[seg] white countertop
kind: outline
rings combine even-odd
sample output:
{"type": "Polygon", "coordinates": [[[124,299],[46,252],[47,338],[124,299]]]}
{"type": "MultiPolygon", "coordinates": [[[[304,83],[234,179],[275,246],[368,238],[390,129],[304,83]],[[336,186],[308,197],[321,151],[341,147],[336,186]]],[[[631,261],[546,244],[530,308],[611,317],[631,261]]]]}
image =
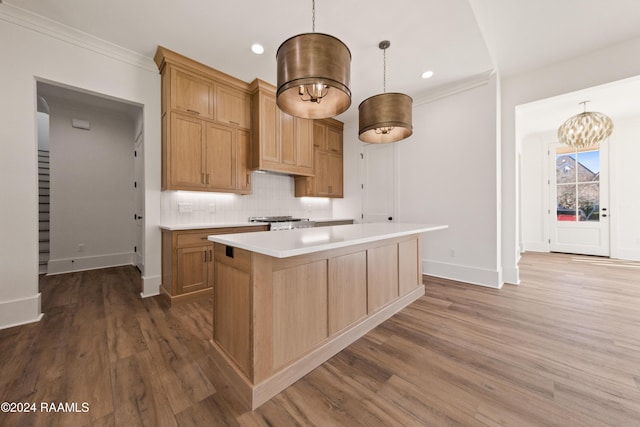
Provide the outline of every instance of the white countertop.
{"type": "Polygon", "coordinates": [[[448,227],[447,225],[394,223],[366,223],[359,224],[288,230],[216,235],[207,237],[211,241],[278,258],[284,258],[338,248],[420,233],[444,229],[448,227]]]}
{"type": "Polygon", "coordinates": [[[246,227],[250,226],[254,226],[269,225],[269,223],[259,222],[252,222],[244,221],[246,222],[222,223],[217,223],[195,224],[164,225],[160,225],[161,229],[170,231],[199,229],[218,228],[246,227]]]}
{"type": "MultiPolygon", "coordinates": [[[[246,221],[242,222],[222,223],[187,224],[166,224],[160,225],[160,228],[164,230],[173,231],[198,229],[217,228],[242,227],[265,225],[269,225],[269,223],[263,222],[251,222],[246,221]]],[[[353,220],[353,218],[310,218],[310,221],[319,222],[329,222],[336,221],[353,220]]]]}

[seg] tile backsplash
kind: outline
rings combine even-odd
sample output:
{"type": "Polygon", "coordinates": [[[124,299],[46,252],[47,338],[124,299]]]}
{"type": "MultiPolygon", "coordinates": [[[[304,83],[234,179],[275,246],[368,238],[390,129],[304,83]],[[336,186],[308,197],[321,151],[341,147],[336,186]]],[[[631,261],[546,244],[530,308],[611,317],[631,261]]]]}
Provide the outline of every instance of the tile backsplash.
{"type": "Polygon", "coordinates": [[[332,218],[332,200],[327,198],[294,198],[294,179],[289,176],[270,173],[252,172],[252,194],[246,195],[202,192],[162,191],[161,202],[161,224],[170,225],[246,222],[250,216],[260,216],[291,215],[295,217],[312,218],[332,218]]]}

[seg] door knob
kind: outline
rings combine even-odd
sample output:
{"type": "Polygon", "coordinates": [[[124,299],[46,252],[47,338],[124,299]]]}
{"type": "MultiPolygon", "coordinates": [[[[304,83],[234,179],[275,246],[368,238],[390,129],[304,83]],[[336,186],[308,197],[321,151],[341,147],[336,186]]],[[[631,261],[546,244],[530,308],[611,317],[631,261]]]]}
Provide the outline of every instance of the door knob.
{"type": "Polygon", "coordinates": [[[394,220],[393,219],[393,217],[389,216],[388,219],[390,221],[394,220]]]}

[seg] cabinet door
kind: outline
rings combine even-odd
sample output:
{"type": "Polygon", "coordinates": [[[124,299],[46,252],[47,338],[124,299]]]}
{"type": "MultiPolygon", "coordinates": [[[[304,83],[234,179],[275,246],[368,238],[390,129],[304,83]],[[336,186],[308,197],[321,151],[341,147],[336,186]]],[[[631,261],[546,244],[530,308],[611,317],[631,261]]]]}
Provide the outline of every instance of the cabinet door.
{"type": "Polygon", "coordinates": [[[236,183],[236,150],[234,138],[234,127],[211,123],[207,123],[207,133],[206,140],[207,144],[206,157],[206,171],[205,182],[210,189],[231,190],[235,189],[236,183]]]}
{"type": "Polygon", "coordinates": [[[259,142],[260,156],[262,161],[281,162],[281,156],[280,145],[277,136],[277,127],[279,111],[276,104],[276,97],[269,94],[261,94],[259,98],[259,142]]]}
{"type": "Polygon", "coordinates": [[[237,144],[236,157],[236,188],[241,191],[245,192],[249,192],[251,188],[250,152],[251,148],[251,140],[249,131],[238,129],[236,135],[237,139],[236,146],[237,144]]]}
{"type": "Polygon", "coordinates": [[[174,69],[171,70],[171,107],[175,109],[195,115],[199,117],[212,119],[214,118],[213,97],[213,82],[210,81],[193,74],[174,69]]]}
{"type": "Polygon", "coordinates": [[[169,169],[168,173],[169,181],[167,189],[186,189],[193,188],[200,189],[206,187],[204,174],[205,166],[205,153],[204,122],[199,119],[175,113],[171,113],[171,139],[168,143],[167,158],[166,164],[169,169]]]}
{"type": "Polygon", "coordinates": [[[327,149],[333,152],[342,153],[343,147],[343,135],[342,130],[331,127],[326,127],[326,139],[327,149]]]}
{"type": "Polygon", "coordinates": [[[321,150],[315,150],[314,165],[315,177],[313,178],[315,187],[314,190],[315,195],[320,196],[329,196],[330,194],[329,188],[331,184],[329,171],[330,169],[330,162],[329,153],[321,150]]]}
{"type": "Polygon", "coordinates": [[[212,249],[213,245],[209,244],[201,246],[181,248],[177,249],[177,290],[178,294],[183,294],[211,287],[213,276],[212,268],[213,264],[211,260],[212,256],[212,249]]]}
{"type": "Polygon", "coordinates": [[[215,92],[216,94],[215,100],[216,120],[223,123],[235,125],[246,129],[250,128],[250,95],[217,83],[215,92]]]}
{"type": "Polygon", "coordinates": [[[343,193],[343,158],[342,154],[332,153],[328,153],[328,176],[329,186],[328,191],[331,196],[338,197],[342,197],[343,193]]]}
{"type": "Polygon", "coordinates": [[[296,118],[295,117],[296,161],[297,166],[304,168],[308,168],[312,173],[313,165],[313,154],[314,150],[313,145],[313,121],[308,119],[296,118]]]}
{"type": "Polygon", "coordinates": [[[294,117],[287,114],[279,110],[279,117],[277,137],[281,146],[282,163],[289,165],[296,166],[297,163],[296,158],[296,142],[295,121],[294,117]]]}
{"type": "Polygon", "coordinates": [[[313,147],[318,149],[327,150],[326,131],[326,127],[324,124],[314,121],[313,126],[313,147]]]}

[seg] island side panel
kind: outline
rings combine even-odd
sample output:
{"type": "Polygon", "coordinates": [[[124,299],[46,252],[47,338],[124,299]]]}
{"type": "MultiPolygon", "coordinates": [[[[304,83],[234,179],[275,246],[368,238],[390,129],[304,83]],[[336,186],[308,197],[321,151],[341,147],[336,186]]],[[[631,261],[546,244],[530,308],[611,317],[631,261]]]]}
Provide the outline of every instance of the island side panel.
{"type": "Polygon", "coordinates": [[[234,247],[233,258],[226,255],[225,246],[215,243],[215,267],[214,300],[213,308],[214,312],[213,338],[215,343],[231,358],[244,374],[250,379],[253,374],[252,364],[251,331],[251,286],[250,265],[251,253],[234,247]]]}
{"type": "Polygon", "coordinates": [[[251,332],[253,336],[253,356],[254,372],[253,383],[258,384],[270,376],[272,372],[273,362],[273,276],[272,272],[273,266],[273,258],[262,254],[252,253],[252,266],[251,275],[252,290],[253,294],[252,299],[253,315],[251,332]]]}

